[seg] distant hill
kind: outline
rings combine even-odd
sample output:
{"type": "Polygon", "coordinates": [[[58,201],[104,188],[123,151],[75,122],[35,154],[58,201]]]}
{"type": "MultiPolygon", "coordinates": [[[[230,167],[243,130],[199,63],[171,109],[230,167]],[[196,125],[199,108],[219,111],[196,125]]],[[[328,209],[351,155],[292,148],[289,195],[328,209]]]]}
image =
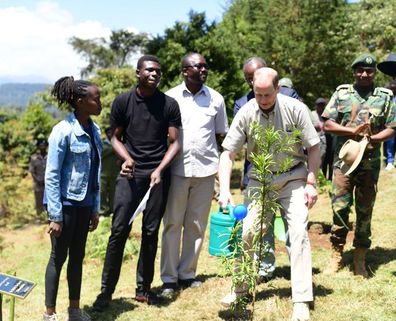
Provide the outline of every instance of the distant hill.
{"type": "Polygon", "coordinates": [[[16,107],[25,108],[30,100],[36,95],[34,94],[44,91],[48,88],[49,84],[39,83],[5,83],[0,85],[0,107],[16,107]]]}

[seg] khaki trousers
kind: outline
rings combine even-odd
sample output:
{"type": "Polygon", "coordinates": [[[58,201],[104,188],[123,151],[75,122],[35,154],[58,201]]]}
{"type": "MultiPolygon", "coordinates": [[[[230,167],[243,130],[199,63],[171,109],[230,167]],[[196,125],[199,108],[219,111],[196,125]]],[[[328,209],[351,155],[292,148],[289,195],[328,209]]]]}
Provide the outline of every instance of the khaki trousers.
{"type": "Polygon", "coordinates": [[[198,259],[203,242],[213,195],[215,174],[208,177],[198,178],[184,177],[172,175],[167,205],[163,220],[164,227],[162,236],[161,263],[161,278],[164,283],[176,283],[179,279],[183,280],[195,278],[198,259]]]}
{"type": "MultiPolygon", "coordinates": [[[[312,273],[311,250],[307,229],[308,217],[308,210],[304,200],[304,194],[305,180],[301,179],[292,180],[281,183],[277,200],[281,207],[281,213],[284,219],[287,223],[287,238],[286,245],[290,260],[291,272],[292,302],[306,302],[313,301],[312,273]]],[[[246,249],[253,255],[252,245],[255,232],[259,228],[258,219],[258,210],[248,198],[245,198],[245,205],[249,206],[248,214],[243,221],[243,230],[242,235],[246,249]]],[[[259,182],[250,179],[248,188],[255,188],[259,187],[259,182]]],[[[245,285],[241,285],[235,288],[235,292],[243,292],[247,289],[245,285]]],[[[272,221],[273,217],[266,217],[266,223],[267,229],[272,221]]]]}

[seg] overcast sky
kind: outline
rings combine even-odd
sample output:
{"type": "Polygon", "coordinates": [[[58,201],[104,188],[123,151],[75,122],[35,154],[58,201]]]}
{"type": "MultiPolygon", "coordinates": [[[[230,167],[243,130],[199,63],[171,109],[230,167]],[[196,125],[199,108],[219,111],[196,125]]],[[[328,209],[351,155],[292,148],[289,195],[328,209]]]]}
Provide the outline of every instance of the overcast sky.
{"type": "Polygon", "coordinates": [[[67,41],[73,36],[88,39],[108,36],[112,30],[125,29],[137,32],[147,32],[154,35],[163,33],[164,29],[173,26],[176,21],[188,21],[188,13],[191,9],[198,12],[205,11],[208,21],[221,20],[227,0],[145,0],[114,0],[110,1],[76,0],[41,1],[25,0],[0,0],[0,82],[10,81],[35,82],[52,82],[61,77],[67,75],[79,76],[79,70],[86,63],[73,50],[67,41]]]}

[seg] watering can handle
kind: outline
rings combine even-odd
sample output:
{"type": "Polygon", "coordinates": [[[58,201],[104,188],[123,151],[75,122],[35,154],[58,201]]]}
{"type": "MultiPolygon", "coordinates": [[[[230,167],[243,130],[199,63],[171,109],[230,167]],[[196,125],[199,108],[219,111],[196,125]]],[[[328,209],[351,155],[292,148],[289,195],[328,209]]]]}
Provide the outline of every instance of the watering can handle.
{"type": "Polygon", "coordinates": [[[232,215],[233,208],[229,203],[224,210],[220,205],[219,212],[220,212],[227,215],[232,215]]]}

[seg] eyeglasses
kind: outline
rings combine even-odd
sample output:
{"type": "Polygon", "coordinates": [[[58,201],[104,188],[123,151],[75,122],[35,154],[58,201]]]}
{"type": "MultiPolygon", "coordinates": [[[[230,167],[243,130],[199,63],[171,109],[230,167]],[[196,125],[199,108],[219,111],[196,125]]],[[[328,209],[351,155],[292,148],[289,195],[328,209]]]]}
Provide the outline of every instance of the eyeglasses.
{"type": "Polygon", "coordinates": [[[197,64],[185,66],[185,68],[194,68],[200,70],[204,68],[207,70],[209,70],[209,66],[207,64],[203,63],[199,63],[197,64]]]}
{"type": "Polygon", "coordinates": [[[249,78],[251,77],[245,77],[245,81],[250,85],[254,84],[253,83],[253,77],[249,78]]]}

